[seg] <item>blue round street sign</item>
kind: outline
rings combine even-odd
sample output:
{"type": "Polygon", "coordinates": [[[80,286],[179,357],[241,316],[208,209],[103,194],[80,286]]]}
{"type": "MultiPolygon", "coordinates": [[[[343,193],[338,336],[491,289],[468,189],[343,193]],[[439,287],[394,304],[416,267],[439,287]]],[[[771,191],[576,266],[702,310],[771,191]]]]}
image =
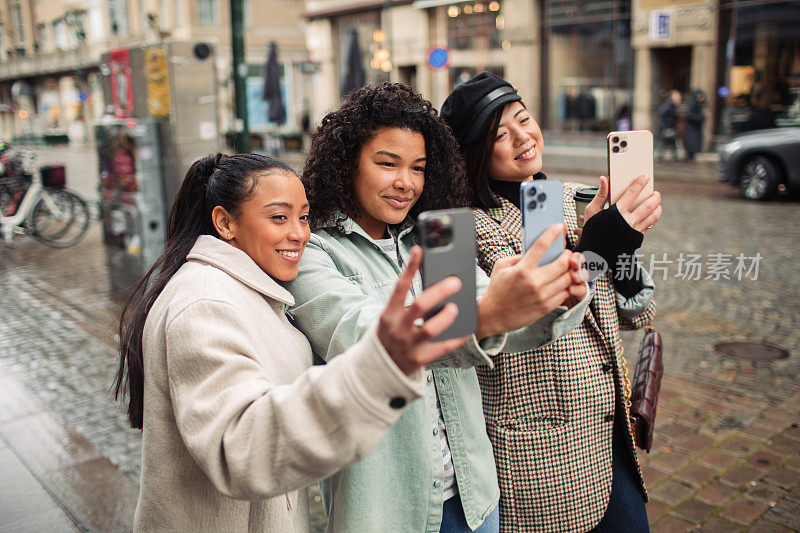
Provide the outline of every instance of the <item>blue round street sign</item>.
{"type": "Polygon", "coordinates": [[[447,47],[438,45],[430,48],[427,53],[426,58],[428,66],[435,70],[441,69],[449,66],[450,58],[450,52],[447,47]]]}

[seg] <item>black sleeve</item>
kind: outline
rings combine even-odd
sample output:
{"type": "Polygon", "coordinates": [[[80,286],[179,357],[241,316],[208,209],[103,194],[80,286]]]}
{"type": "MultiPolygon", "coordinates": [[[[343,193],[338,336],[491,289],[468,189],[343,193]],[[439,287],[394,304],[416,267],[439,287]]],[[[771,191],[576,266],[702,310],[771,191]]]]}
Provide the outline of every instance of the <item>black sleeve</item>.
{"type": "Polygon", "coordinates": [[[603,210],[594,215],[585,223],[580,240],[573,251],[580,252],[590,251],[599,255],[605,260],[610,269],[616,290],[626,298],[631,298],[643,288],[641,276],[635,275],[631,276],[631,270],[636,273],[636,269],[624,269],[620,272],[616,271],[619,256],[632,256],[637,249],[641,247],[644,235],[630,226],[620,214],[616,205],[612,204],[609,208],[603,210]]]}

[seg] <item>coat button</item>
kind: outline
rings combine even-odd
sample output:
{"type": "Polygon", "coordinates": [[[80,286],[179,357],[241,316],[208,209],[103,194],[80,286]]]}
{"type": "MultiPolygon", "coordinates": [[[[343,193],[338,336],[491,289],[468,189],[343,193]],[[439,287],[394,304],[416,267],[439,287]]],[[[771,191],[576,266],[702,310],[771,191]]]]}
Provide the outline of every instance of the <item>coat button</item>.
{"type": "Polygon", "coordinates": [[[389,403],[390,407],[394,409],[398,409],[402,408],[406,405],[406,401],[404,398],[400,397],[395,397],[391,399],[389,403]]]}
{"type": "Polygon", "coordinates": [[[606,414],[604,417],[605,422],[613,422],[614,419],[614,415],[612,414],[606,414]]]}
{"type": "Polygon", "coordinates": [[[429,383],[433,382],[433,376],[429,374],[427,377],[427,382],[429,383]]]}
{"type": "Polygon", "coordinates": [[[442,482],[440,481],[442,480],[437,480],[435,481],[434,482],[434,487],[440,487],[442,482]]]}
{"type": "Polygon", "coordinates": [[[438,428],[434,428],[433,433],[434,436],[438,435],[439,431],[439,429],[438,428]]]}
{"type": "Polygon", "coordinates": [[[601,366],[603,372],[606,373],[610,373],[612,370],[613,366],[609,363],[603,363],[601,366]]]}

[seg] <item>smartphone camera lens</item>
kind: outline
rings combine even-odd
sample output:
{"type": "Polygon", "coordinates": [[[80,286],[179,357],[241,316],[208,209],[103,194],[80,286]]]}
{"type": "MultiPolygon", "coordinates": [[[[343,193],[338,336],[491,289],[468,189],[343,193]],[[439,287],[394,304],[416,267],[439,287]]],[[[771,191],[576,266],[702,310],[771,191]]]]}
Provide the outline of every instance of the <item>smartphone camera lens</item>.
{"type": "Polygon", "coordinates": [[[427,224],[427,229],[433,231],[439,229],[441,226],[441,221],[437,219],[433,219],[435,220],[430,220],[427,224]]]}
{"type": "Polygon", "coordinates": [[[432,236],[427,239],[427,247],[430,248],[435,248],[439,246],[440,244],[439,237],[437,236],[432,236]]]}
{"type": "Polygon", "coordinates": [[[621,149],[617,146],[614,146],[612,149],[612,150],[614,153],[618,153],[620,150],[621,149]]]}
{"type": "Polygon", "coordinates": [[[535,197],[537,193],[537,191],[535,187],[533,187],[529,189],[529,194],[531,197],[535,197]]]}
{"type": "Polygon", "coordinates": [[[529,209],[531,209],[532,210],[537,208],[538,206],[538,202],[537,204],[536,200],[532,200],[529,204],[529,209]]]}
{"type": "Polygon", "coordinates": [[[546,199],[547,198],[545,193],[543,191],[542,193],[538,195],[537,199],[540,203],[545,201],[546,199]]]}
{"type": "Polygon", "coordinates": [[[616,136],[612,138],[612,142],[614,143],[618,143],[619,141],[619,137],[616,136]]]}
{"type": "Polygon", "coordinates": [[[625,141],[623,140],[620,144],[621,147],[625,148],[627,145],[627,141],[625,141]]]}

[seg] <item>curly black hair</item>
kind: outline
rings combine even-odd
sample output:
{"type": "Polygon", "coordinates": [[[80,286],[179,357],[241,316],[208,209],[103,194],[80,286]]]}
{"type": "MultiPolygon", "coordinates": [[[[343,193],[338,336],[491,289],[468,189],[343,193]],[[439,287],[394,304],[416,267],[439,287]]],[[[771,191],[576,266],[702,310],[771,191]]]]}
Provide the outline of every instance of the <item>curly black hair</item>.
{"type": "Polygon", "coordinates": [[[458,144],[449,127],[439,116],[433,104],[404,84],[387,82],[377,86],[365,86],[348,94],[339,109],[327,114],[313,134],[310,152],[303,169],[302,178],[310,205],[310,223],[312,228],[335,224],[340,231],[347,215],[357,219],[359,215],[354,196],[354,180],[362,147],[383,127],[396,127],[419,133],[423,136],[426,148],[425,182],[423,192],[409,213],[413,218],[427,210],[470,206],[471,194],[458,144]]]}

